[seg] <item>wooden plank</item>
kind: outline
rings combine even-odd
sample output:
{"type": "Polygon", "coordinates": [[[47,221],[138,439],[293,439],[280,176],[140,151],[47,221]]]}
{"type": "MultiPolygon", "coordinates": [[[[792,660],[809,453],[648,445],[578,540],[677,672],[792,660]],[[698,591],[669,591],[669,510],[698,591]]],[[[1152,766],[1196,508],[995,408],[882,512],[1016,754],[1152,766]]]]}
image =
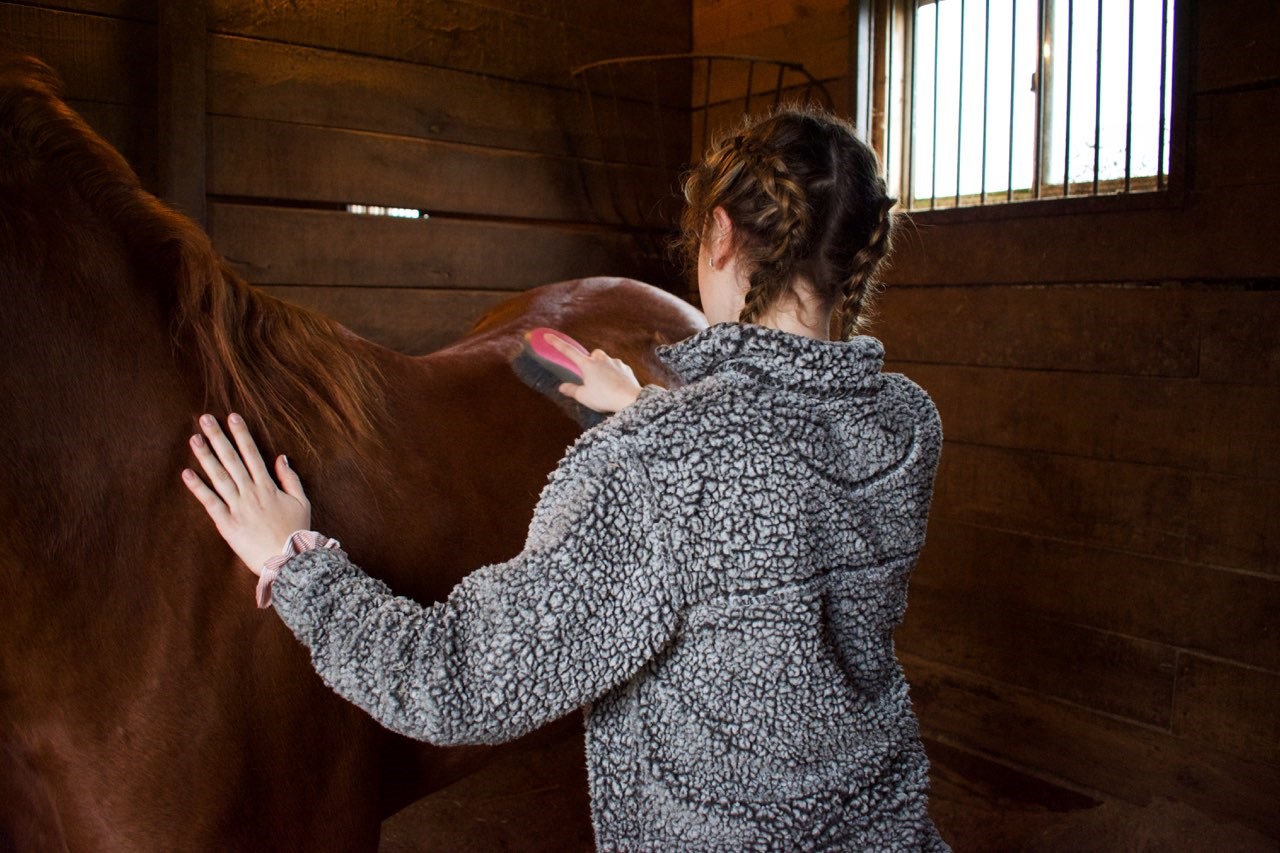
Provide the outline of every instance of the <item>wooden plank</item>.
{"type": "Polygon", "coordinates": [[[1144,287],[1086,287],[1054,288],[974,287],[892,288],[881,295],[872,331],[884,340],[887,354],[897,362],[919,362],[1177,377],[1194,377],[1198,370],[1196,305],[1184,292],[1144,287]]]}
{"type": "Polygon", "coordinates": [[[583,25],[591,20],[593,6],[568,20],[551,20],[500,11],[454,0],[443,0],[427,5],[411,0],[350,0],[298,5],[264,4],[253,0],[217,0],[211,6],[211,27],[214,31],[418,63],[510,79],[570,87],[570,68],[597,60],[621,56],[687,51],[689,27],[677,18],[667,27],[609,31],[583,25]]]}
{"type": "Polygon", "coordinates": [[[1023,284],[1052,283],[1158,282],[1168,280],[1272,278],[1280,267],[1280,241],[1258,239],[1259,224],[1277,221],[1272,198],[1279,185],[1271,184],[1243,193],[1236,191],[1192,192],[1182,206],[1170,206],[1153,193],[1095,203],[1087,211],[1054,201],[1029,213],[1018,205],[995,205],[980,211],[912,211],[910,224],[901,231],[886,281],[893,285],[916,284],[926,285],[992,283],[1023,284]],[[1138,210],[1134,205],[1152,205],[1138,210]]]}
{"type": "Polygon", "coordinates": [[[696,0],[692,4],[692,18],[696,44],[721,43],[748,36],[761,31],[792,25],[803,19],[814,17],[825,17],[847,11],[848,0],[749,0],[696,0]]]}
{"type": "Polygon", "coordinates": [[[1280,611],[1280,578],[1171,561],[952,522],[935,517],[930,522],[927,545],[912,578],[912,591],[928,589],[985,602],[992,606],[1147,640],[1271,670],[1280,670],[1280,633],[1274,629],[1275,614],[1280,611]]]}
{"type": "MultiPolygon", "coordinates": [[[[1201,296],[1200,377],[1211,381],[1257,383],[1280,387],[1280,289],[1254,292],[1208,293],[1201,296]]],[[[1273,390],[1258,389],[1259,398],[1274,402],[1275,396],[1273,390]]]]}
{"type": "MultiPolygon", "coordinates": [[[[1192,520],[1193,474],[1153,466],[950,443],[944,449],[935,488],[932,513],[935,518],[1100,546],[1152,556],[1185,559],[1192,520]]],[[[1205,519],[1195,518],[1194,525],[1201,530],[1205,519]]]]}
{"type": "MultiPolygon", "coordinates": [[[[354,203],[413,208],[430,212],[463,213],[496,217],[618,223],[618,215],[609,204],[609,178],[600,166],[568,158],[302,125],[215,116],[211,117],[209,193],[240,198],[284,199],[343,204],[354,203]]],[[[675,178],[653,172],[649,185],[656,188],[671,185],[675,178]]]]}
{"type": "Polygon", "coordinates": [[[203,226],[207,223],[206,208],[206,68],[208,51],[204,0],[160,0],[159,9],[157,126],[161,156],[159,183],[162,197],[170,204],[185,213],[203,226]]]}
{"type": "Polygon", "coordinates": [[[509,292],[448,290],[270,286],[261,289],[279,298],[309,308],[334,319],[364,338],[394,350],[411,355],[422,355],[439,349],[463,336],[483,313],[514,294],[509,292]]]}
{"type": "MultiPolygon", "coordinates": [[[[947,439],[959,442],[1145,463],[1209,472],[1280,480],[1280,388],[1184,380],[1042,370],[1024,370],[899,362],[890,362],[885,369],[904,373],[927,390],[940,410],[947,439]]],[[[1202,374],[1206,350],[1202,340],[1200,352],[1202,374]]]]}
{"type": "MultiPolygon", "coordinates": [[[[713,32],[695,31],[695,50],[701,52],[716,52],[753,55],[803,64],[810,74],[820,79],[842,77],[848,73],[848,37],[849,27],[848,4],[823,3],[821,7],[806,7],[807,13],[790,16],[784,14],[777,23],[757,29],[753,28],[719,37],[713,32]]],[[[726,78],[722,85],[713,79],[714,101],[723,100],[725,93],[742,91],[745,87],[726,78]]]]}
{"type": "Polygon", "coordinates": [[[153,24],[78,13],[36,8],[0,1],[0,32],[5,42],[18,51],[35,55],[53,67],[63,79],[65,96],[74,99],[146,107],[155,106],[155,84],[156,30],[153,24]]]}
{"type": "Polygon", "coordinates": [[[1198,561],[1280,575],[1280,525],[1277,514],[1280,509],[1280,482],[1204,475],[1196,478],[1192,496],[1191,513],[1196,522],[1189,530],[1188,555],[1198,561]]]}
{"type": "Polygon", "coordinates": [[[1172,710],[1176,651],[1171,647],[1046,618],[966,593],[942,592],[918,585],[911,590],[906,618],[894,636],[897,648],[918,657],[1153,726],[1168,727],[1172,710]]]}
{"type": "Polygon", "coordinates": [[[29,2],[20,4],[49,8],[53,7],[59,10],[83,12],[112,17],[155,22],[157,14],[156,2],[152,0],[54,0],[54,2],[29,2]]]}
{"type": "Polygon", "coordinates": [[[507,12],[513,12],[553,21],[619,33],[664,29],[672,33],[673,38],[680,37],[687,40],[691,24],[688,0],[647,0],[643,3],[601,3],[596,0],[483,0],[463,0],[471,5],[507,12]]]}
{"type": "Polygon", "coordinates": [[[552,281],[603,274],[639,277],[644,270],[633,241],[624,234],[601,229],[583,230],[515,224],[437,219],[413,220],[354,215],[343,212],[263,207],[217,203],[212,208],[210,233],[214,243],[246,279],[257,284],[298,284],[514,291],[552,281]]]}
{"type": "Polygon", "coordinates": [[[143,185],[154,192],[158,189],[158,143],[155,125],[156,115],[153,109],[96,102],[71,100],[67,103],[100,135],[123,155],[139,177],[143,185]]]}
{"type": "Polygon", "coordinates": [[[1196,92],[1242,86],[1280,79],[1280,6],[1272,0],[1236,0],[1230,3],[1199,3],[1190,5],[1196,26],[1195,82],[1196,92]]]}
{"type": "Polygon", "coordinates": [[[1274,141],[1280,133],[1280,78],[1268,87],[1249,91],[1201,95],[1196,98],[1194,150],[1212,153],[1196,159],[1196,183],[1203,189],[1249,188],[1280,183],[1280,159],[1274,155],[1274,141]]]}
{"type": "Polygon", "coordinates": [[[1273,837],[1280,837],[1280,811],[1275,809],[1275,794],[1280,788],[1280,766],[1257,759],[1241,758],[1213,748],[1043,696],[956,671],[906,654],[901,658],[911,684],[912,700],[926,734],[1065,780],[1087,790],[1103,792],[1141,805],[1158,796],[1184,801],[1208,813],[1240,820],[1273,837]]]}
{"type": "MultiPolygon", "coordinates": [[[[210,67],[210,112],[222,115],[362,130],[482,146],[600,159],[601,146],[582,95],[568,90],[483,77],[475,74],[228,36],[211,38],[210,67]]],[[[647,130],[655,121],[650,108],[624,102],[620,119],[632,137],[627,146],[642,162],[658,163],[661,155],[652,149],[647,130]]],[[[686,156],[679,129],[688,125],[687,111],[667,111],[660,120],[671,129],[664,153],[669,163],[680,164],[686,156]]]]}
{"type": "Polygon", "coordinates": [[[1173,718],[1173,732],[1182,738],[1215,747],[1238,757],[1280,765],[1280,685],[1280,672],[1252,669],[1184,653],[1179,655],[1177,689],[1173,718]]]}

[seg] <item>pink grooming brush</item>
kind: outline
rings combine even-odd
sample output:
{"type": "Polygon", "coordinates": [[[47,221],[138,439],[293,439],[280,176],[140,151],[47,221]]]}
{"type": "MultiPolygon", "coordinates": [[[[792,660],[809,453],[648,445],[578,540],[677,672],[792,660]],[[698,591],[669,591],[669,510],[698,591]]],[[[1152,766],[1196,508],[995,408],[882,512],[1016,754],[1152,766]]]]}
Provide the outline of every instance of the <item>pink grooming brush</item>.
{"type": "Polygon", "coordinates": [[[582,426],[587,427],[593,426],[603,420],[603,415],[585,407],[558,391],[561,383],[582,384],[583,378],[571,360],[553,346],[550,339],[554,337],[567,343],[583,355],[588,355],[589,351],[574,339],[562,332],[544,327],[536,327],[525,334],[521,351],[512,361],[512,369],[525,384],[553,401],[582,426]]]}
{"type": "Polygon", "coordinates": [[[585,356],[589,354],[588,350],[575,340],[562,332],[545,327],[536,327],[524,335],[524,348],[522,354],[534,360],[537,364],[557,378],[561,382],[582,384],[582,375],[569,358],[554,347],[549,339],[553,337],[569,345],[578,352],[585,356]]]}

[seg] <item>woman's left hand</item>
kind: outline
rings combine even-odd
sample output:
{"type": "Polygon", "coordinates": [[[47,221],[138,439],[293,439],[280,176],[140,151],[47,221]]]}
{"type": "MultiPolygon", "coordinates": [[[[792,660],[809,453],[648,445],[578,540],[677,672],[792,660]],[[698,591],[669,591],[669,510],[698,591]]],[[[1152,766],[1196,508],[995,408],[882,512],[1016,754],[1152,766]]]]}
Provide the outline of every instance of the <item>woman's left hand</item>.
{"type": "Polygon", "coordinates": [[[190,468],[182,472],[183,482],[205,509],[224,539],[241,560],[256,574],[261,574],[265,561],[280,554],[289,537],[296,531],[309,529],[311,508],[298,477],[283,455],[276,460],[276,471],[283,489],[278,488],[242,418],[234,413],[226,419],[236,446],[225,436],[215,418],[205,413],[199,420],[204,435],[192,435],[190,445],[212,487],[208,485],[190,468]]]}

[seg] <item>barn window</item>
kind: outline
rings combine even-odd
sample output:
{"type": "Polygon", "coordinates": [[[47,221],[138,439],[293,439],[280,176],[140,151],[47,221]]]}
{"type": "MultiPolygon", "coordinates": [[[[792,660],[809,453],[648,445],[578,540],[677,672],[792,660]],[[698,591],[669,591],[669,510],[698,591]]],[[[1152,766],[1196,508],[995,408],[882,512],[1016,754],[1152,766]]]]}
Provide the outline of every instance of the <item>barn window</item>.
{"type": "Polygon", "coordinates": [[[871,139],[883,156],[891,184],[908,209],[954,208],[1038,199],[1122,194],[1165,190],[1169,184],[1175,0],[864,0],[862,42],[867,45],[871,139]]]}

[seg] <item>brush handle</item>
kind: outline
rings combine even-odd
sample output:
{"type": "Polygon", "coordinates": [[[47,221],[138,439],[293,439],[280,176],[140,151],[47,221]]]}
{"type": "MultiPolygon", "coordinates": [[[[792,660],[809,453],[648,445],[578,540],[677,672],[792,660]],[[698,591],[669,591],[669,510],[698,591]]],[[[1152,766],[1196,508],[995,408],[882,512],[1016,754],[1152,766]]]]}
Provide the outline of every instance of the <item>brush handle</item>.
{"type": "Polygon", "coordinates": [[[552,345],[549,338],[554,337],[566,343],[586,357],[590,352],[573,338],[562,332],[545,327],[537,327],[526,333],[524,337],[525,349],[532,358],[563,381],[581,385],[583,379],[581,373],[571,360],[552,345]]]}

